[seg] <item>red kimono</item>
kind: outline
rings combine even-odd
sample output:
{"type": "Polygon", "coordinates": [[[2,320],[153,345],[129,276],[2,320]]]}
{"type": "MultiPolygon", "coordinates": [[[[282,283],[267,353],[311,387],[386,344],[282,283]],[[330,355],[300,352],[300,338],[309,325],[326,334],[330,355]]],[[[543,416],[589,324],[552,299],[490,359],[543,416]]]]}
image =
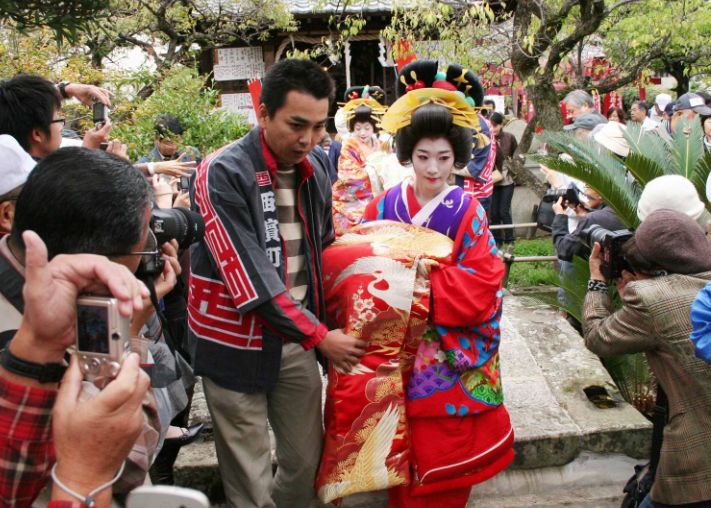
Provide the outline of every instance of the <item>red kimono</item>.
{"type": "MultiPolygon", "coordinates": [[[[503,401],[498,352],[500,338],[499,323],[502,299],[501,282],[504,270],[488,227],[485,214],[478,201],[467,196],[458,187],[450,187],[421,209],[409,184],[403,183],[376,197],[367,207],[363,220],[395,220],[402,223],[409,222],[448,237],[453,241],[451,253],[431,273],[431,298],[420,291],[420,298],[414,298],[403,333],[389,333],[400,362],[397,376],[390,376],[399,407],[404,406],[404,413],[393,434],[403,439],[393,442],[384,464],[393,466],[386,470],[379,488],[390,488],[390,507],[465,507],[472,485],[487,480],[507,467],[513,459],[513,431],[503,401]]],[[[327,428],[330,409],[338,420],[345,413],[352,400],[340,393],[341,407],[327,405],[327,428]]],[[[367,425],[378,426],[396,405],[381,408],[367,425]]],[[[329,470],[328,430],[322,472],[329,470]]],[[[358,288],[349,287],[345,291],[357,299],[358,288]]],[[[324,274],[329,272],[327,250],[324,256],[324,274]]],[[[347,460],[356,461],[364,450],[360,450],[347,460]]],[[[331,475],[330,482],[341,481],[344,477],[331,475]]],[[[369,245],[378,255],[378,241],[369,245]]],[[[369,333],[363,333],[361,338],[371,343],[369,333]]],[[[376,283],[367,287],[376,291],[381,287],[376,283]]],[[[427,241],[416,243],[426,251],[427,241]]],[[[329,282],[325,281],[328,300],[329,282]]],[[[406,286],[404,279],[396,285],[406,286]]],[[[363,365],[368,366],[366,354],[363,365]]]]}

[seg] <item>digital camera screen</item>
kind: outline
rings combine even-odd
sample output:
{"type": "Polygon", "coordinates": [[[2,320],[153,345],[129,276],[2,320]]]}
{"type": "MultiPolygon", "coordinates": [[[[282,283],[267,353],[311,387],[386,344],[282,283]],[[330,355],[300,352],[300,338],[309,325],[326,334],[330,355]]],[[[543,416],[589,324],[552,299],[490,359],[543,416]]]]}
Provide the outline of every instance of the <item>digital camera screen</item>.
{"type": "Polygon", "coordinates": [[[91,353],[105,354],[109,354],[108,310],[106,307],[77,305],[77,325],[78,347],[79,351],[91,353]]]}

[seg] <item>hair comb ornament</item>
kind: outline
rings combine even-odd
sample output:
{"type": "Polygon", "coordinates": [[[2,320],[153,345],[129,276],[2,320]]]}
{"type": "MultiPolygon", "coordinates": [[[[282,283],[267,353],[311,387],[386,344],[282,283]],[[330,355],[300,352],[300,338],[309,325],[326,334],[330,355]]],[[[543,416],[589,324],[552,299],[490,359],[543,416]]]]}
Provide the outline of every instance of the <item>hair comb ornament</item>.
{"type": "Polygon", "coordinates": [[[412,114],[421,106],[432,103],[442,105],[451,111],[455,125],[471,129],[478,148],[485,147],[491,143],[490,139],[481,132],[481,127],[477,110],[483,106],[484,89],[479,79],[473,72],[458,64],[450,64],[445,72],[439,72],[437,60],[421,60],[412,62],[405,66],[400,74],[397,86],[398,99],[388,110],[381,121],[381,129],[393,134],[411,124],[412,114]]]}
{"type": "Polygon", "coordinates": [[[368,106],[371,110],[371,115],[379,120],[387,110],[385,103],[386,95],[383,88],[366,85],[367,86],[352,87],[346,90],[345,95],[345,103],[338,103],[342,108],[343,115],[346,122],[350,121],[355,115],[355,110],[362,105],[368,106]]]}

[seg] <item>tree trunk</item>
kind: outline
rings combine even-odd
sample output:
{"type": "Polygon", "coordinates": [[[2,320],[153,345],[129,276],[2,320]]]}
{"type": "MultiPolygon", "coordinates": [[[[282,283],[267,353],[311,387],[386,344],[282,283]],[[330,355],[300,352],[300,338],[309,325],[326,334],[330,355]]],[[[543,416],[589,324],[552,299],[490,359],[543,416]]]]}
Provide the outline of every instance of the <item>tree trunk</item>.
{"type": "Polygon", "coordinates": [[[690,79],[689,74],[685,73],[686,65],[680,62],[675,62],[665,64],[665,70],[674,77],[677,82],[677,86],[673,89],[677,94],[678,98],[689,91],[690,79]]]}
{"type": "Polygon", "coordinates": [[[545,130],[560,131],[564,125],[556,92],[552,84],[547,82],[540,82],[526,88],[533,102],[536,113],[529,123],[523,134],[522,138],[514,155],[512,163],[512,170],[524,183],[528,187],[540,197],[544,195],[547,189],[544,183],[534,174],[524,166],[525,159],[536,131],[539,125],[545,130]]]}

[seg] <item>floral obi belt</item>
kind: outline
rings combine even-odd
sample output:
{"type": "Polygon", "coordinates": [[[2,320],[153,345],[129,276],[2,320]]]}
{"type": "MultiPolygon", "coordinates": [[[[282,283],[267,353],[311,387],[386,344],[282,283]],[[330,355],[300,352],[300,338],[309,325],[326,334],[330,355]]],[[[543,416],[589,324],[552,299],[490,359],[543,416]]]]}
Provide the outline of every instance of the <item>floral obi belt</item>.
{"type": "Polygon", "coordinates": [[[323,255],[323,278],[329,319],[349,335],[367,342],[366,354],[349,375],[329,366],[325,420],[326,429],[324,453],[316,483],[317,493],[323,502],[327,503],[355,493],[385,489],[410,483],[410,438],[405,412],[405,393],[429,314],[430,298],[428,281],[417,279],[417,260],[424,258],[443,260],[451,255],[453,243],[448,237],[426,228],[392,221],[375,221],[359,225],[338,239],[323,255]]]}

